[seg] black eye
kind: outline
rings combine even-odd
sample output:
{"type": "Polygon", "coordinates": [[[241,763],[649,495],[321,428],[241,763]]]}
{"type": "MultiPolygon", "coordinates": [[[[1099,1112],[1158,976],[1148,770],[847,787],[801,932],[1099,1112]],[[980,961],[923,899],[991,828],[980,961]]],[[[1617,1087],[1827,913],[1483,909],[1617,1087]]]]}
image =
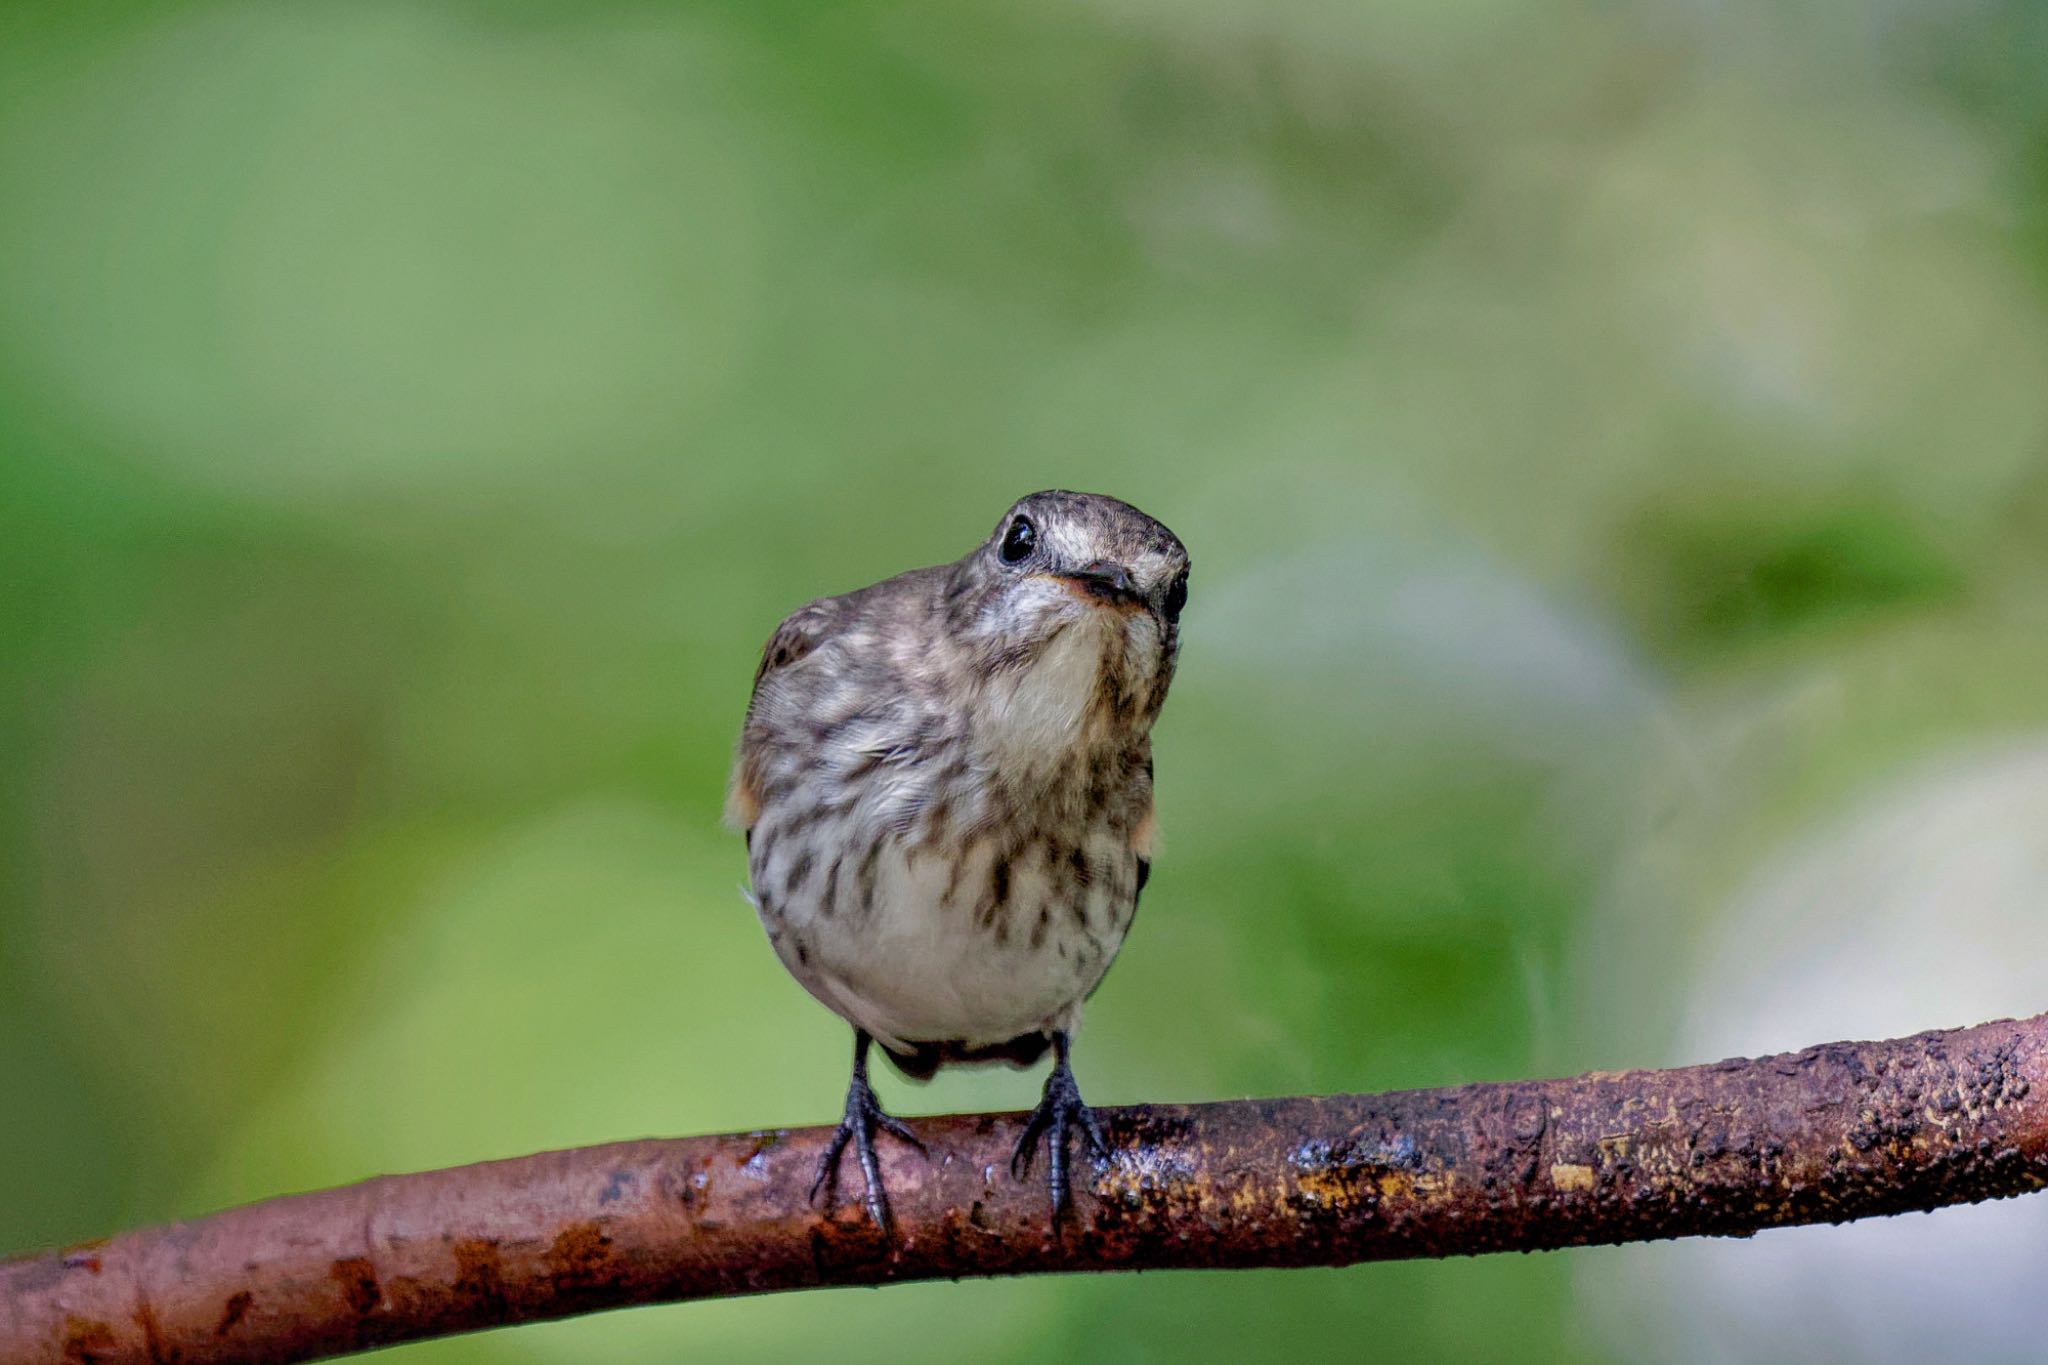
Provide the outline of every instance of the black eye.
{"type": "Polygon", "coordinates": [[[1187,578],[1184,574],[1175,579],[1169,588],[1164,603],[1164,614],[1167,621],[1176,622],[1179,618],[1187,600],[1187,578]]]}
{"type": "Polygon", "coordinates": [[[1027,518],[1020,516],[1013,521],[1000,546],[999,555],[1003,562],[1012,564],[1020,562],[1031,554],[1035,548],[1037,539],[1035,528],[1027,518]]]}

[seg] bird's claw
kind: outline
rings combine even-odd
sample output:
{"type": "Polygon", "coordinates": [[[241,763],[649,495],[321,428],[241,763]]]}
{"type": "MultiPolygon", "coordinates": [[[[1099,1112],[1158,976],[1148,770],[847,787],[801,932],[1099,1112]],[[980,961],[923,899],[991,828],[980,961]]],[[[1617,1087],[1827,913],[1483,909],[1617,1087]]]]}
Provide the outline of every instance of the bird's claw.
{"type": "Polygon", "coordinates": [[[864,1206],[877,1228],[887,1229],[891,1224],[888,1203],[872,1138],[878,1128],[923,1152],[927,1149],[904,1122],[886,1113],[863,1076],[857,1075],[848,1090],[845,1112],[822,1156],[808,1197],[815,1204],[821,1191],[835,1189],[840,1158],[850,1143],[854,1147],[865,1185],[864,1206]]]}
{"type": "Polygon", "coordinates": [[[1055,1224],[1061,1219],[1069,1204],[1067,1140],[1070,1130],[1078,1127],[1093,1158],[1107,1159],[1112,1149],[1095,1113],[1084,1103],[1069,1066],[1062,1059],[1048,1077],[1042,1099],[1030,1115],[1010,1162],[1013,1177],[1021,1181],[1028,1176],[1033,1154],[1041,1135],[1048,1138],[1048,1180],[1055,1224]]]}

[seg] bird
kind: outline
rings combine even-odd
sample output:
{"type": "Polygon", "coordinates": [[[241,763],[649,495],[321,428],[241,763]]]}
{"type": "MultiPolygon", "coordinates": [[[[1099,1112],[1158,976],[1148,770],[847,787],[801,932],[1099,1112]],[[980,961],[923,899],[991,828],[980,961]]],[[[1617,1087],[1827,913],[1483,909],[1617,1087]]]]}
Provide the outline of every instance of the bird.
{"type": "Polygon", "coordinates": [[[1115,497],[1054,489],[1019,498],[980,544],[952,563],[912,570],[856,591],[810,601],[783,620],[765,644],[739,738],[726,807],[727,822],[745,833],[752,901],[779,961],[809,993],[853,1027],[853,1067],[842,1116],[823,1153],[810,1194],[836,1187],[841,1156],[851,1146],[865,1183],[865,1212],[881,1229],[891,1218],[874,1146],[879,1131],[922,1149],[911,1128],[884,1111],[868,1079],[872,1044],[909,1080],[926,1081],[943,1066],[1053,1064],[1010,1161],[1013,1179],[1025,1180],[1041,1137],[1055,1225],[1070,1202],[1068,1139],[1077,1132],[1098,1161],[1112,1151],[1100,1121],[1082,1099],[1069,1059],[1081,1012],[1119,952],[1150,874],[1155,838],[1151,736],[1175,672],[1191,561],[1180,539],[1160,522],[1115,497]]]}

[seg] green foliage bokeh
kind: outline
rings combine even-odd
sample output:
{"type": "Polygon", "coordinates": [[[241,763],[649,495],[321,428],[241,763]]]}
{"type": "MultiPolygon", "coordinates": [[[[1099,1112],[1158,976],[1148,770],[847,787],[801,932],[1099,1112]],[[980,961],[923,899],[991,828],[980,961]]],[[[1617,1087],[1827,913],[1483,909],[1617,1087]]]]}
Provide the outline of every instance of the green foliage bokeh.
{"type": "MultiPolygon", "coordinates": [[[[362,1176],[610,1139],[827,1120],[844,1086],[846,1031],[781,973],[741,898],[742,848],[717,823],[727,760],[761,640],[799,602],[964,551],[1019,493],[1057,485],[1117,493],[1174,526],[1196,560],[1182,675],[1157,737],[1164,849],[1133,942],[1092,1008],[1077,1067],[1095,1103],[1407,1086],[1664,1061],[1677,985],[1718,899],[1787,838],[1918,756],[2048,723],[2048,20],[2023,1],[1935,9],[1250,3],[533,4],[11,5],[0,27],[0,1096],[0,1251],[362,1176]],[[1594,909],[1649,855],[1677,869],[1616,935],[1594,909]]],[[[1315,1272],[934,1286],[653,1310],[411,1348],[419,1360],[1250,1358],[1358,1341],[1386,1359],[1584,1360],[1566,1256],[1315,1272]]],[[[1002,1071],[884,1090],[897,1109],[1023,1107],[1037,1081],[1002,1071]]]]}

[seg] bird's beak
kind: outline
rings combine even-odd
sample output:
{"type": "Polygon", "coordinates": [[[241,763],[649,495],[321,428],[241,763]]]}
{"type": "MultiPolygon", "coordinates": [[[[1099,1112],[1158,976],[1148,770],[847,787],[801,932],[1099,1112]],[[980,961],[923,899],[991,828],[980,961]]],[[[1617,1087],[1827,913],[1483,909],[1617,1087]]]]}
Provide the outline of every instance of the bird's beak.
{"type": "Polygon", "coordinates": [[[1143,599],[1125,566],[1108,561],[1098,561],[1081,569],[1060,575],[1093,598],[1111,605],[1126,606],[1139,604],[1143,599]]]}

